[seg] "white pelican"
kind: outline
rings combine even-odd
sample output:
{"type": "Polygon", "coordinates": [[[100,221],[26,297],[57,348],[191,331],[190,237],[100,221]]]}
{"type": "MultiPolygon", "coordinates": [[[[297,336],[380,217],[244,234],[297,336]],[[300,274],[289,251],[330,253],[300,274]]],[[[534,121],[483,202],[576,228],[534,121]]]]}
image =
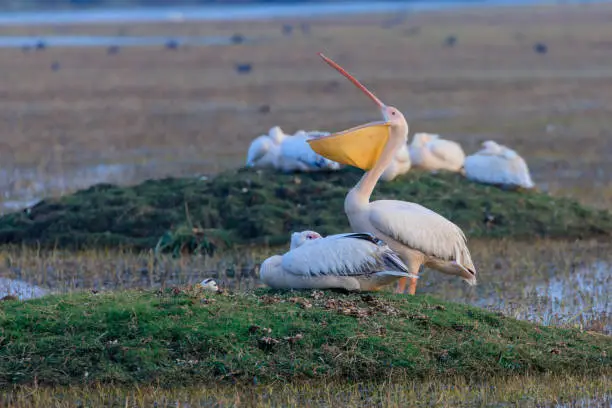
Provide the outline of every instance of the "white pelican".
{"type": "Polygon", "coordinates": [[[274,126],[269,130],[268,135],[274,142],[275,144],[279,146],[288,135],[284,133],[280,127],[278,126],[274,126]]]}
{"type": "Polygon", "coordinates": [[[266,135],[262,135],[253,140],[248,150],[246,164],[247,167],[258,168],[269,168],[271,169],[276,168],[280,152],[280,147],[274,143],[273,139],[266,135]]]}
{"type": "Polygon", "coordinates": [[[407,144],[403,144],[394,157],[393,161],[387,167],[384,171],[381,177],[382,181],[390,181],[394,179],[398,176],[406,173],[410,170],[411,166],[411,161],[408,146],[407,144]]]}
{"type": "MultiPolygon", "coordinates": [[[[353,231],[371,233],[388,243],[391,249],[396,251],[409,268],[410,273],[416,276],[423,265],[447,274],[456,275],[462,278],[472,285],[476,283],[476,273],[467,244],[465,235],[460,228],[442,216],[418,204],[394,200],[382,200],[370,202],[371,195],[380,177],[399,149],[407,142],[408,124],[402,113],[397,109],[386,105],[340,66],[323,55],[319,54],[328,64],[337,70],[373,100],[381,110],[384,121],[370,123],[328,136],[309,140],[311,147],[320,154],[340,163],[358,167],[366,171],[362,178],[347,195],[345,201],[345,210],[353,231]]],[[[404,292],[406,279],[400,279],[397,292],[404,292]]],[[[412,278],[409,293],[414,295],[416,288],[416,279],[412,278]]]]}
{"type": "Polygon", "coordinates": [[[327,135],[330,133],[314,131],[309,133],[301,130],[292,135],[284,138],[280,146],[280,150],[277,167],[284,172],[292,172],[297,171],[306,172],[326,170],[338,170],[340,165],[314,152],[306,140],[327,135]]]}
{"type": "Polygon", "coordinates": [[[343,289],[351,291],[377,291],[401,278],[413,277],[399,257],[383,241],[368,233],[353,233],[333,235],[322,238],[319,234],[312,230],[292,234],[292,243],[290,251],[282,255],[273,256],[265,260],[260,267],[260,279],[267,285],[276,289],[343,289]]]}
{"type": "Polygon", "coordinates": [[[516,188],[514,187],[532,188],[535,186],[532,180],[526,162],[515,151],[505,146],[500,145],[493,141],[485,141],[482,145],[483,149],[467,157],[465,161],[465,172],[468,179],[482,183],[499,185],[505,187],[516,188]]]}
{"type": "Polygon", "coordinates": [[[415,133],[410,148],[410,156],[414,167],[432,171],[443,170],[454,172],[458,172],[463,168],[465,157],[465,153],[459,144],[453,141],[442,139],[437,134],[421,133],[415,133]]]}
{"type": "Polygon", "coordinates": [[[291,236],[290,246],[290,250],[297,248],[305,243],[315,239],[323,238],[320,234],[314,231],[304,231],[302,232],[294,232],[291,236]]]}

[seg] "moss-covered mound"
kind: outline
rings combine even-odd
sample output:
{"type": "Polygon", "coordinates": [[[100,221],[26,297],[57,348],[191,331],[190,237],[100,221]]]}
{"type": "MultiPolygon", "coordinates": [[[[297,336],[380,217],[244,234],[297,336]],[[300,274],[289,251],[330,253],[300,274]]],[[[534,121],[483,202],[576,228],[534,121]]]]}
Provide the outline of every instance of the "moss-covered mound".
{"type": "Polygon", "coordinates": [[[73,295],[43,298],[26,302],[0,301],[0,386],[11,384],[55,384],[104,382],[147,383],[158,381],[168,386],[225,381],[266,382],[305,379],[358,379],[362,381],[386,379],[394,375],[421,378],[435,376],[465,376],[473,378],[547,372],[597,375],[612,373],[612,337],[570,329],[539,326],[468,306],[441,302],[429,297],[385,294],[345,295],[318,291],[280,294],[260,289],[253,293],[231,295],[205,293],[196,288],[172,288],[167,290],[73,295]]]}
{"type": "MultiPolygon", "coordinates": [[[[206,237],[221,237],[233,244],[281,244],[287,242],[290,230],[313,229],[325,234],[349,231],[349,227],[343,208],[344,197],[360,176],[361,172],[349,170],[333,173],[318,173],[294,175],[242,170],[227,172],[205,182],[195,179],[175,179],[151,180],[130,188],[101,184],[58,199],[47,199],[27,211],[7,215],[0,218],[0,243],[21,243],[74,248],[102,246],[122,246],[140,249],[154,247],[167,231],[195,227],[201,230],[206,237]]],[[[387,198],[418,202],[442,214],[462,227],[468,237],[535,237],[578,238],[610,235],[612,231],[612,217],[610,213],[586,208],[571,199],[554,198],[538,192],[513,192],[471,182],[459,175],[412,172],[389,183],[379,183],[373,199],[387,198]]]]}

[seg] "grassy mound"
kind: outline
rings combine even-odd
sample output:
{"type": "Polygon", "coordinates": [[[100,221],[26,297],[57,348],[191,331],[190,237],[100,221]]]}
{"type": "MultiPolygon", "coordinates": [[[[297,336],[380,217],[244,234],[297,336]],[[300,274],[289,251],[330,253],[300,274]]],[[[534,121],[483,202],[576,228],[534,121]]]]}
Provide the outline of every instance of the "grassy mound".
{"type": "MultiPolygon", "coordinates": [[[[58,199],[44,200],[28,211],[10,214],[0,218],[0,243],[21,243],[74,248],[120,246],[139,249],[155,247],[162,236],[172,230],[162,241],[162,246],[170,246],[177,237],[189,246],[200,246],[209,251],[221,242],[233,244],[285,244],[291,230],[314,229],[324,234],[344,232],[350,230],[343,209],[344,196],[362,175],[360,171],[349,170],[333,173],[319,173],[294,175],[241,170],[224,173],[208,181],[173,178],[147,181],[137,186],[129,187],[101,184],[58,199]],[[201,236],[192,236],[194,226],[201,236]]],[[[387,198],[418,202],[440,213],[461,226],[469,237],[527,237],[542,236],[574,239],[612,234],[612,215],[608,212],[589,209],[570,199],[554,198],[538,192],[513,192],[474,183],[454,174],[433,175],[420,172],[412,172],[389,183],[381,183],[375,192],[374,199],[387,198]]]]}
{"type": "Polygon", "coordinates": [[[393,375],[425,378],[444,376],[466,376],[472,378],[551,372],[593,375],[612,373],[612,337],[578,330],[538,326],[468,306],[440,302],[430,297],[412,297],[388,294],[366,295],[345,295],[327,292],[276,293],[261,289],[249,294],[214,294],[190,287],[153,291],[83,294],[43,298],[26,302],[6,301],[0,303],[0,386],[10,384],[83,384],[99,382],[142,383],[160,382],[168,386],[218,382],[222,380],[266,383],[275,381],[310,379],[320,380],[343,379],[364,381],[386,379],[393,375]]]}

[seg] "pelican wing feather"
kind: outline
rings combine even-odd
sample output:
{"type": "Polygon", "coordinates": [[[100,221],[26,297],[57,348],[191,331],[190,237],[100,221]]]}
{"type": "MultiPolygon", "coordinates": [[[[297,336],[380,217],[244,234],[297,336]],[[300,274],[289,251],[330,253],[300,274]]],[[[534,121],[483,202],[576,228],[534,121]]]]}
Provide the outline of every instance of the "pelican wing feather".
{"type": "Polygon", "coordinates": [[[408,268],[395,253],[389,248],[385,242],[368,233],[351,233],[334,235],[323,238],[317,239],[288,252],[282,256],[282,266],[285,271],[295,275],[309,277],[334,276],[367,276],[382,272],[394,272],[401,276],[410,276],[408,268]]]}
{"type": "Polygon", "coordinates": [[[431,154],[439,160],[455,167],[459,168],[463,165],[465,158],[465,154],[459,143],[447,140],[439,139],[437,140],[433,140],[426,145],[428,147],[431,154]]]}
{"type": "Polygon", "coordinates": [[[371,210],[369,219],[373,227],[387,236],[406,246],[422,252],[426,255],[449,261],[454,261],[471,271],[475,270],[463,231],[456,225],[447,219],[433,211],[418,204],[393,200],[378,200],[370,203],[371,210]]]}

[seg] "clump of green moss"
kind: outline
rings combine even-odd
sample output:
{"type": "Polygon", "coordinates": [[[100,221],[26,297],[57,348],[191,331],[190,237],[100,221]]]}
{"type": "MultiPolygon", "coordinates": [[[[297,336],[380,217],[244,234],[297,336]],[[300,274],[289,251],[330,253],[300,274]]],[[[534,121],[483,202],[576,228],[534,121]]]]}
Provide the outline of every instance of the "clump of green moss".
{"type": "MultiPolygon", "coordinates": [[[[0,218],[0,244],[34,244],[46,247],[80,248],[118,246],[137,249],[153,249],[164,234],[171,234],[164,240],[166,248],[177,235],[182,247],[187,242],[196,247],[205,240],[205,247],[241,244],[258,244],[275,245],[287,243],[289,232],[304,229],[313,229],[325,234],[344,232],[350,230],[343,209],[344,196],[360,177],[360,171],[349,169],[331,173],[292,174],[242,170],[223,173],[208,181],[172,178],[148,181],[131,187],[102,184],[56,199],[47,199],[25,212],[9,214],[0,218]],[[200,237],[196,240],[182,232],[196,228],[200,237]]],[[[543,193],[507,191],[471,182],[456,174],[431,174],[413,171],[391,182],[379,184],[372,199],[386,198],[417,202],[438,212],[462,227],[468,237],[546,237],[571,239],[612,235],[612,215],[608,212],[587,208],[570,199],[552,197],[543,193]]]]}
{"type": "Polygon", "coordinates": [[[0,386],[11,384],[88,384],[100,382],[127,383],[161,383],[169,386],[230,381],[265,383],[306,379],[375,381],[395,375],[416,378],[459,376],[474,378],[550,372],[600,375],[612,372],[612,337],[571,329],[539,326],[465,305],[440,302],[430,297],[387,294],[341,294],[320,291],[278,292],[260,289],[252,293],[233,294],[215,294],[191,287],[176,287],[164,290],[52,296],[24,302],[14,301],[0,302],[0,386]]]}

